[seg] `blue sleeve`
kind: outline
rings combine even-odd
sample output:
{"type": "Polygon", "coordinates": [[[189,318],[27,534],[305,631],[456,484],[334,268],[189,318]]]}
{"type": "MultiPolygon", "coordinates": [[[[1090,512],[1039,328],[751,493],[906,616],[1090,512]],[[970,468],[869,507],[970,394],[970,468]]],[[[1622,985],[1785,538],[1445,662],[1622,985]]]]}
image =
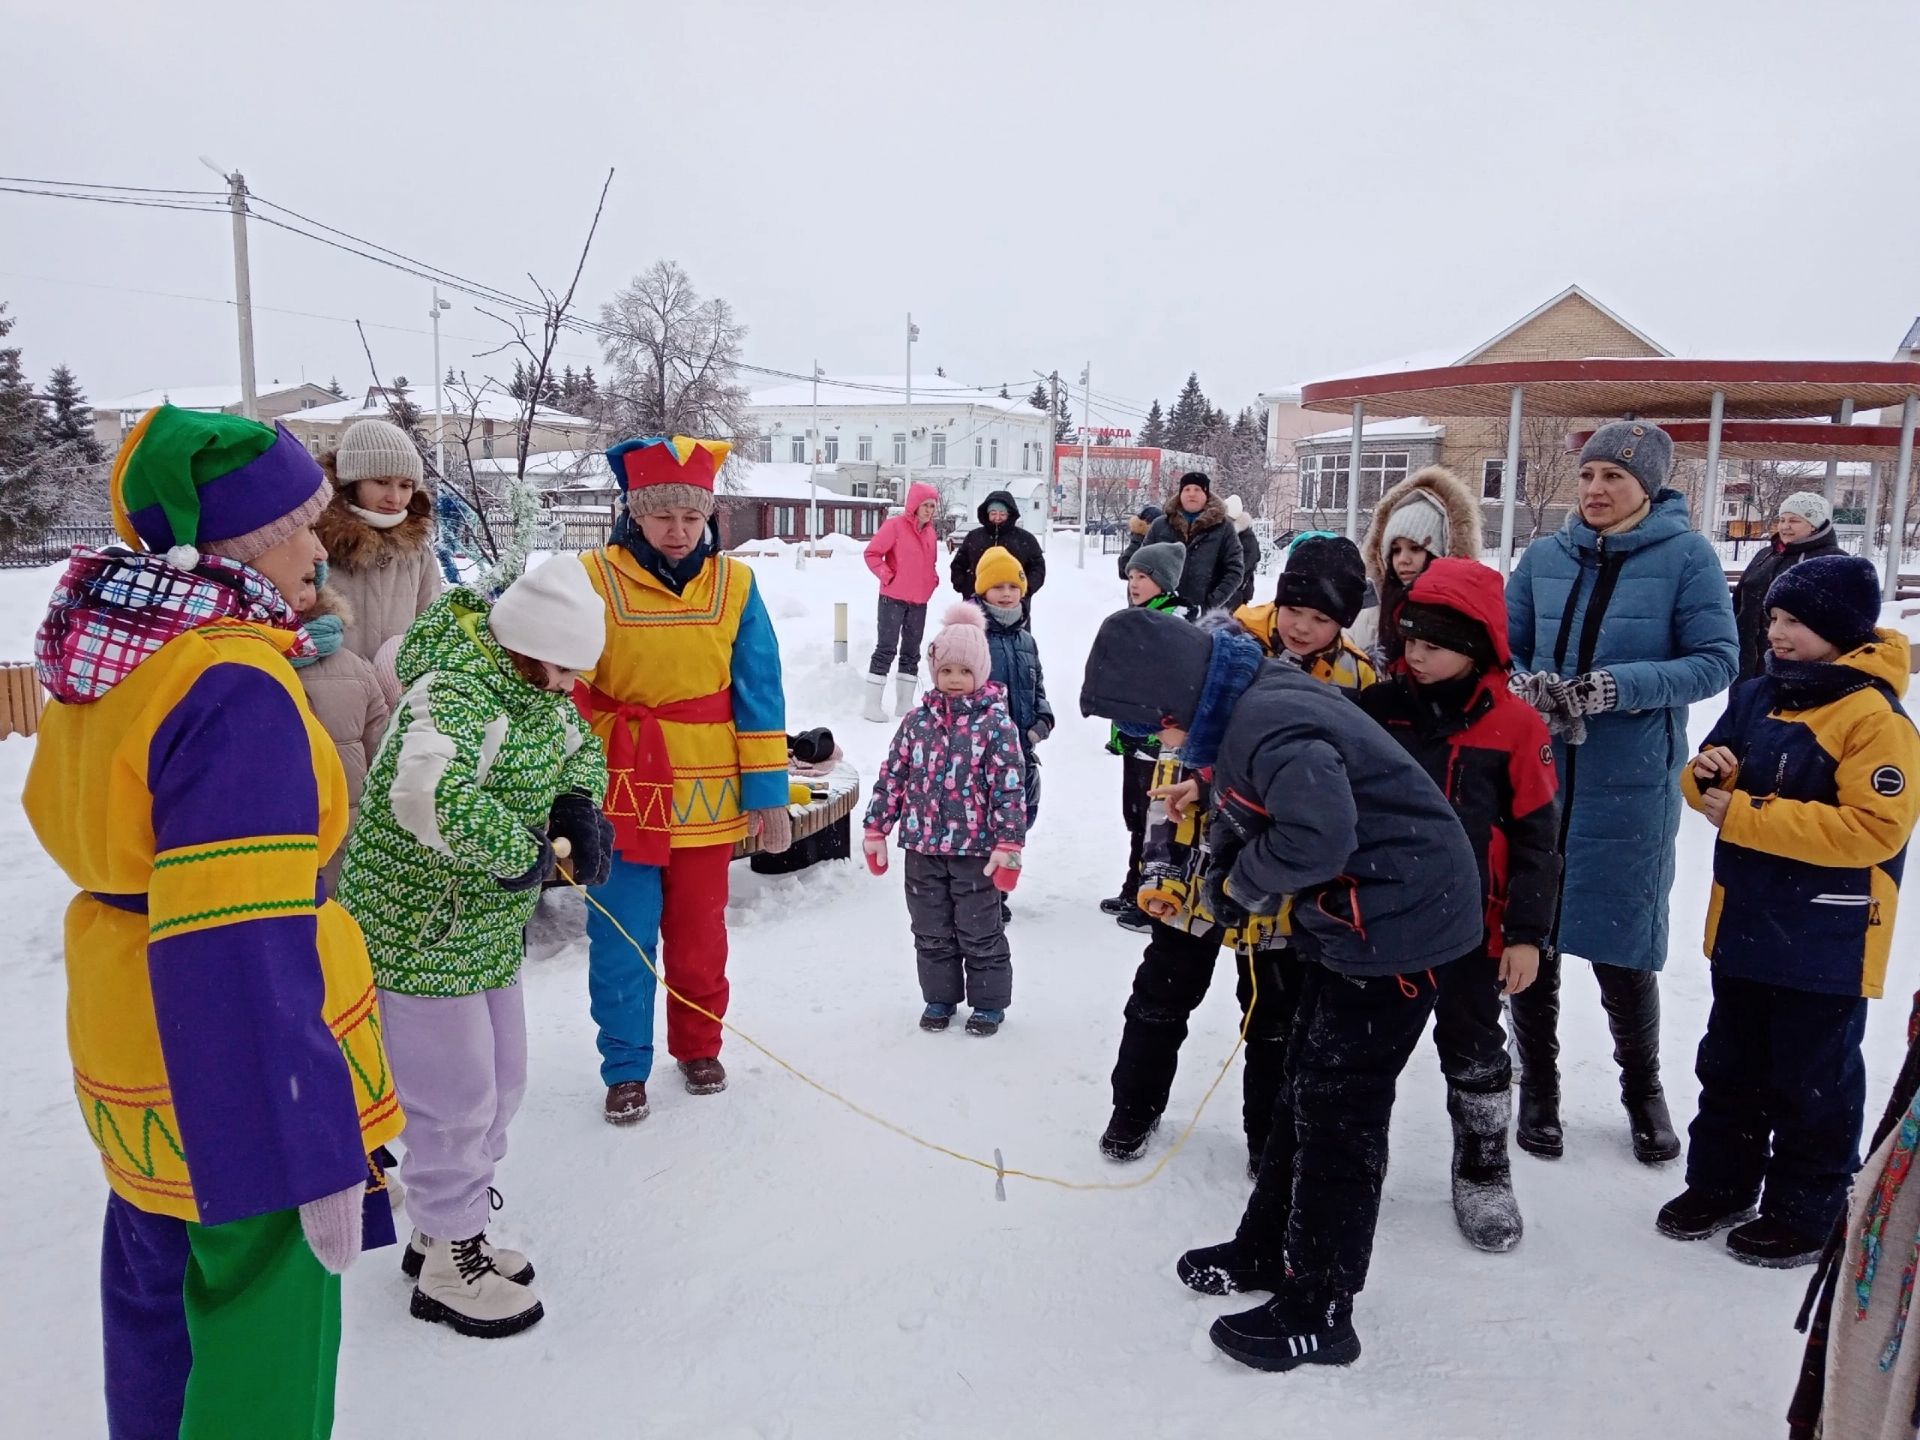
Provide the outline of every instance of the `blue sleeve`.
{"type": "Polygon", "coordinates": [[[1529,545],[1522,553],[1519,561],[1511,573],[1506,588],[1506,604],[1508,615],[1509,641],[1514,669],[1530,671],[1539,669],[1533,654],[1535,620],[1531,573],[1533,547],[1529,545]]]}
{"type": "Polygon", "coordinates": [[[748,571],[749,590],[730,657],[734,718],[742,780],[742,809],[753,810],[787,806],[789,785],[786,757],[786,721],[780,656],[777,639],[759,590],[748,571]]]}
{"type": "Polygon", "coordinates": [[[1617,663],[1606,666],[1618,689],[1617,709],[1628,711],[1684,706],[1726,691],[1738,674],[1739,645],[1728,585],[1717,556],[1703,535],[1689,534],[1679,542],[1687,549],[1675,595],[1672,628],[1674,659],[1617,663]]]}

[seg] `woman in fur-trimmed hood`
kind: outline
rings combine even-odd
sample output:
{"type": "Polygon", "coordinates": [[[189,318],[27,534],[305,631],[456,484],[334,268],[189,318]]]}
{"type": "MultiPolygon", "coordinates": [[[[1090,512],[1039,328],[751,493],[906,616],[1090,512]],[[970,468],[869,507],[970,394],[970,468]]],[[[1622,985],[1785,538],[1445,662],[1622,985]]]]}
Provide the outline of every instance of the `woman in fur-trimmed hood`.
{"type": "Polygon", "coordinates": [[[1479,560],[1482,547],[1482,523],[1479,502],[1463,481],[1444,465],[1428,465],[1388,489],[1381,498],[1361,549],[1367,572],[1379,597],[1379,603],[1362,611],[1349,633],[1353,640],[1374,655],[1382,671],[1399,661],[1404,642],[1393,622],[1411,584],[1434,558],[1446,557],[1479,560]],[[1393,557],[1398,540],[1401,559],[1397,566],[1393,557]]]}
{"type": "Polygon", "coordinates": [[[389,638],[403,634],[440,594],[443,582],[433,547],[433,499],[424,486],[424,466],[418,451],[404,431],[385,421],[366,418],[349,426],[337,450],[321,460],[333,488],[333,499],[314,526],[330,558],[330,586],[346,601],[351,616],[344,631],[344,647],[369,661],[389,638]]]}

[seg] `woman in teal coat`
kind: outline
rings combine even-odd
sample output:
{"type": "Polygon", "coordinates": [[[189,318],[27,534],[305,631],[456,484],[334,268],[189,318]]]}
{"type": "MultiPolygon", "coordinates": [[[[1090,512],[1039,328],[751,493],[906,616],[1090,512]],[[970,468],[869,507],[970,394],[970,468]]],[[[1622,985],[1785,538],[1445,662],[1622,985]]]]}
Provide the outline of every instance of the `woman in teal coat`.
{"type": "Polygon", "coordinates": [[[1558,532],[1533,542],[1517,565],[1506,589],[1516,689],[1541,709],[1553,734],[1561,786],[1564,875],[1559,917],[1536,984],[1513,998],[1512,1010],[1523,1074],[1517,1141],[1528,1152],[1552,1158],[1563,1153],[1557,1066],[1559,956],[1567,953],[1592,961],[1611,1029],[1636,1158],[1656,1164],[1680,1155],[1660,1084],[1658,973],[1667,957],[1668,908],[1681,806],[1675,775],[1688,754],[1687,706],[1727,690],[1738,669],[1738,641],[1725,573],[1707,538],[1691,528],[1685,495],[1665,486],[1673,459],[1667,432],[1647,422],[1618,421],[1596,431],[1580,454],[1577,508],[1558,532]]]}

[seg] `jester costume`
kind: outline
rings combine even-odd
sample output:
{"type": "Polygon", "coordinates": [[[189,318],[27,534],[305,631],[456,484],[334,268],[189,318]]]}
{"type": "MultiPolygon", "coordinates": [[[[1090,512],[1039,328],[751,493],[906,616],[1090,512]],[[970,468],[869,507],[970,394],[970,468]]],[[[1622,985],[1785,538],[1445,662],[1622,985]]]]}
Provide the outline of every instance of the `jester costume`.
{"type": "MultiPolygon", "coordinates": [[[[674,437],[625,441],[606,454],[628,504],[607,547],[585,558],[591,583],[607,605],[607,648],[576,694],[580,709],[606,747],[609,779],[605,813],[615,828],[617,860],[596,898],[663,969],[667,985],[715,1016],[724,1015],[728,998],[725,914],[728,865],[756,810],[786,815],[788,788],[784,702],[777,639],[749,567],[718,552],[711,528],[692,552],[675,562],[648,543],[635,517],[655,508],[712,512],[715,481],[731,447],[725,442],[674,437]]],[[[646,962],[606,916],[589,909],[590,997],[606,1086],[646,1081],[652,1072],[656,979],[646,962]]],[[[719,1023],[672,999],[667,1022],[668,1051],[683,1064],[718,1058],[722,1035],[719,1023]]]]}
{"type": "MultiPolygon", "coordinates": [[[[279,591],[248,563],[309,524],[327,499],[321,470],[284,429],[161,406],[132,430],[113,468],[115,528],[141,550],[76,551],[37,638],[38,673],[52,695],[23,799],[38,838],[80,892],[67,910],[68,1028],[76,1101],[110,1187],[102,1269],[108,1427],[111,1437],[313,1437],[330,1433],[340,1322],[339,1278],[320,1263],[307,1221],[318,1206],[354,1225],[362,1200],[369,1244],[392,1240],[391,1211],[370,1154],[403,1124],[382,1043],[369,960],[357,924],[327,896],[317,874],[348,831],[347,785],[333,744],[310,712],[289,660],[314,653],[279,591]]],[[[327,1250],[337,1268],[351,1258],[351,1241],[327,1250]]]]}

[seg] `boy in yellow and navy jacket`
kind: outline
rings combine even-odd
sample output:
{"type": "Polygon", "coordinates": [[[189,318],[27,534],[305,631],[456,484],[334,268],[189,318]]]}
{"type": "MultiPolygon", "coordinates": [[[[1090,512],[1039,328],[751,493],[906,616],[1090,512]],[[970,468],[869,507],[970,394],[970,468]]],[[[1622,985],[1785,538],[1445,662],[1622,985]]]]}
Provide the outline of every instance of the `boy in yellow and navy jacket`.
{"type": "Polygon", "coordinates": [[[1353,698],[1379,678],[1370,656],[1344,633],[1364,607],[1367,579],[1360,551],[1349,539],[1314,531],[1294,541],[1277,584],[1274,603],[1243,607],[1233,616],[1269,655],[1294,665],[1316,680],[1335,686],[1353,698]]]}
{"type": "Polygon", "coordinates": [[[1883,994],[1904,853],[1920,812],[1920,736],[1899,703],[1907,682],[1909,648],[1904,635],[1876,627],[1880,600],[1873,566],[1855,556],[1806,560],[1777,579],[1767,595],[1770,652],[1764,675],[1736,686],[1725,713],[1679,778],[1685,800],[1719,829],[1705,949],[1713,964],[1713,1006],[1696,1062],[1702,1097],[1690,1133],[1686,1191],[1662,1209],[1656,1225],[1674,1239],[1699,1239],[1733,1225],[1727,1248],[1746,1263],[1780,1268],[1817,1260],[1856,1168],[1866,1086],[1861,1048],[1868,1000],[1883,994]]]}
{"type": "Polygon", "coordinates": [[[109,1434],[312,1437],[330,1433],[341,1319],[339,1275],[366,1244],[392,1241],[391,1208],[370,1155],[402,1128],[365,946],[355,921],[328,897],[319,872],[347,835],[349,802],[341,761],[288,663],[317,653],[291,607],[313,603],[313,570],[324,555],[310,529],[329,491],[318,465],[283,427],[159,406],[133,427],[112,469],[115,528],[132,548],[76,551],[35,640],[39,677],[52,694],[23,798],[36,835],[79,892],[67,910],[68,1034],[76,1099],[110,1186],[100,1278],[109,1434]]]}

